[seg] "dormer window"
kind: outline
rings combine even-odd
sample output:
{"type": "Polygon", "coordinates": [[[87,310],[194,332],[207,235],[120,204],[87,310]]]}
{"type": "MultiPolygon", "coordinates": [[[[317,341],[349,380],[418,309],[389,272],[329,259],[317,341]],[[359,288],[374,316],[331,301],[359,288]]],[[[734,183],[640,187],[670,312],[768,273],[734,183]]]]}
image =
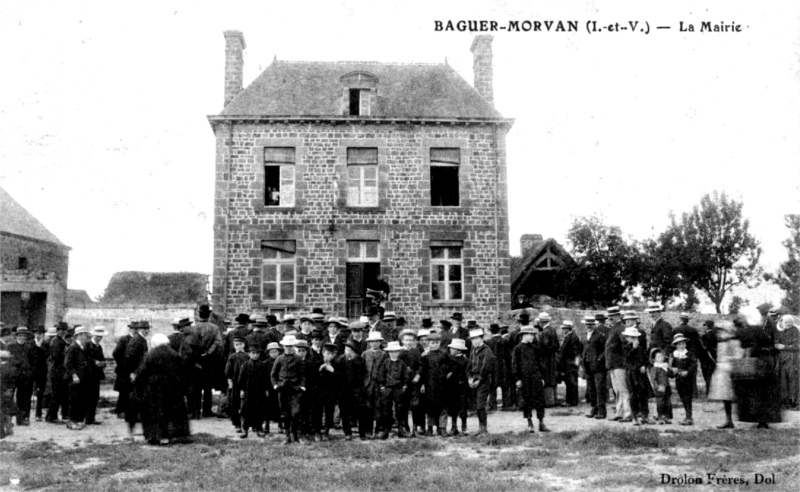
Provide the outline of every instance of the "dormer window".
{"type": "Polygon", "coordinates": [[[378,80],[374,75],[364,72],[351,72],[341,77],[340,80],[343,85],[343,109],[342,114],[353,116],[369,116],[373,114],[373,109],[377,99],[377,86],[378,80]]]}

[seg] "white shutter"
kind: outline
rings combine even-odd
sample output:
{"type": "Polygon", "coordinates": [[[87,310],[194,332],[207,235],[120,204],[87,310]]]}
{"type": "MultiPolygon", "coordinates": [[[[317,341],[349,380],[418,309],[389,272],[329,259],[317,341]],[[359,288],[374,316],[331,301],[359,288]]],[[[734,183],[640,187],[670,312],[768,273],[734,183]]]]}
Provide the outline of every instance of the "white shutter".
{"type": "Polygon", "coordinates": [[[285,165],[280,167],[280,206],[285,206],[290,207],[295,205],[295,167],[291,165],[285,165]]]}

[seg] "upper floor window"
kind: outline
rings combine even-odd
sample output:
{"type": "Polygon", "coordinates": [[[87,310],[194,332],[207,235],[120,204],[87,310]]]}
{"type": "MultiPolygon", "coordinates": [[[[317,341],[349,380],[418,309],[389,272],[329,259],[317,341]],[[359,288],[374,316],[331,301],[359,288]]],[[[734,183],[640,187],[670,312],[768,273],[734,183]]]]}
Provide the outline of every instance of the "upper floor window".
{"type": "Polygon", "coordinates": [[[461,300],[463,296],[463,278],[462,273],[463,265],[461,241],[441,241],[437,242],[431,241],[431,296],[432,300],[461,300]]]}
{"type": "Polygon", "coordinates": [[[296,274],[295,269],[296,265],[295,258],[295,241],[262,241],[262,248],[263,261],[262,266],[262,300],[270,302],[293,302],[295,298],[296,274]]]}
{"type": "Polygon", "coordinates": [[[347,195],[347,206],[378,206],[378,148],[364,148],[356,147],[347,149],[347,170],[348,174],[347,195]]]}
{"type": "Polygon", "coordinates": [[[372,112],[371,102],[374,103],[377,97],[377,89],[378,79],[371,73],[360,71],[355,71],[343,75],[340,79],[344,90],[343,99],[343,114],[354,116],[370,116],[372,112]]]}
{"type": "Polygon", "coordinates": [[[359,89],[349,89],[349,115],[364,116],[370,116],[369,94],[369,90],[359,89]]]}
{"type": "Polygon", "coordinates": [[[265,184],[265,206],[273,206],[290,207],[295,205],[295,147],[264,147],[264,154],[265,184]]]}
{"type": "Polygon", "coordinates": [[[18,269],[21,270],[27,270],[29,262],[27,257],[18,257],[18,269]]]}
{"type": "Polygon", "coordinates": [[[459,169],[461,162],[461,148],[430,148],[430,168],[431,206],[459,206],[459,169]]]}

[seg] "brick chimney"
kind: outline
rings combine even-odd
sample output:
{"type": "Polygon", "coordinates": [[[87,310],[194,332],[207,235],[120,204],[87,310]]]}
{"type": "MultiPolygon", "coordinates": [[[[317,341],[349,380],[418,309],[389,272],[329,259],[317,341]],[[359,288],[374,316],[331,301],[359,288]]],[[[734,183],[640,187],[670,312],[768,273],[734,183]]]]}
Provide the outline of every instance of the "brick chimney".
{"type": "Polygon", "coordinates": [[[489,103],[493,105],[493,71],[492,64],[493,60],[492,47],[493,36],[489,35],[477,35],[474,39],[471,48],[473,55],[474,87],[480,95],[484,97],[489,103]]]}
{"type": "Polygon", "coordinates": [[[543,236],[540,234],[523,234],[520,240],[521,252],[521,256],[526,256],[527,252],[540,243],[543,242],[543,236]]]}
{"type": "Polygon", "coordinates": [[[224,34],[226,46],[225,49],[225,72],[224,107],[228,105],[243,89],[243,51],[246,47],[244,38],[242,32],[238,31],[225,31],[224,34]]]}

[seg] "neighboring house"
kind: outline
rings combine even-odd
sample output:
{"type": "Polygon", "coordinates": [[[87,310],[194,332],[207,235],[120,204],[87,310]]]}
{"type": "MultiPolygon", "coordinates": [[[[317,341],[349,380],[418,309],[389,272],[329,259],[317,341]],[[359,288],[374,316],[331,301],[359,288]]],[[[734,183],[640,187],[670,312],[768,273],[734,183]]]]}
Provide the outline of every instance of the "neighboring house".
{"type": "Polygon", "coordinates": [[[539,296],[559,297],[554,282],[554,276],[557,270],[573,260],[569,254],[558,242],[551,238],[544,240],[540,234],[524,234],[521,239],[521,258],[518,266],[513,273],[511,288],[512,297],[516,299],[520,294],[529,300],[539,296]]]}
{"type": "Polygon", "coordinates": [[[366,291],[382,273],[392,288],[388,306],[414,323],[425,317],[443,317],[455,311],[486,322],[510,307],[510,287],[505,139],[513,121],[502,117],[493,107],[491,36],[477,36],[472,44],[475,84],[474,89],[446,64],[401,64],[366,62],[273,62],[246,89],[242,90],[244,36],[239,31],[226,31],[225,107],[220,114],[208,117],[216,137],[216,175],[213,295],[214,310],[221,313],[306,311],[314,307],[353,318],[363,313],[366,291]]]}
{"type": "Polygon", "coordinates": [[[65,245],[31,214],[8,194],[4,189],[0,188],[0,318],[7,327],[22,325],[31,328],[38,326],[51,326],[63,319],[66,310],[69,252],[71,248],[65,245]]]}

